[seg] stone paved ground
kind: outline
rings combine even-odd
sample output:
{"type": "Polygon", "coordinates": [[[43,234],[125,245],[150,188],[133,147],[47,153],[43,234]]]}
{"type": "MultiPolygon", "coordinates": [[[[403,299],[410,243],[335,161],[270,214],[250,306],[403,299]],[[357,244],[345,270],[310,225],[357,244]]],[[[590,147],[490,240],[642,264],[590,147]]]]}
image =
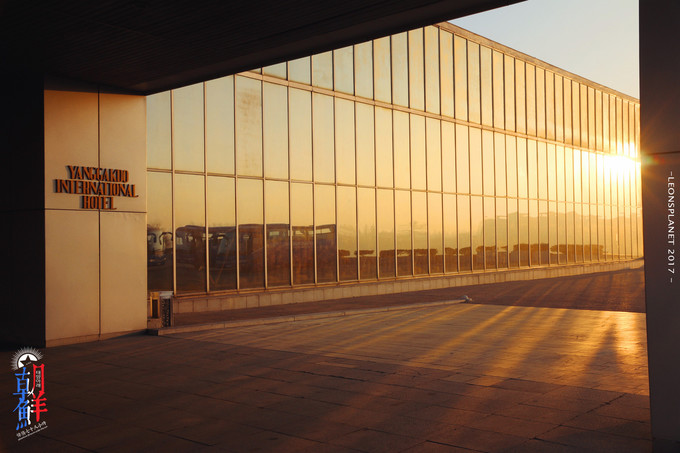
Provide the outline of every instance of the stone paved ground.
{"type": "MultiPolygon", "coordinates": [[[[515,306],[506,305],[454,304],[348,316],[160,336],[131,336],[107,341],[53,348],[46,350],[46,388],[49,404],[48,429],[19,443],[13,440],[14,379],[8,369],[0,375],[0,451],[127,452],[131,451],[216,452],[278,451],[331,452],[638,452],[651,451],[646,360],[645,321],[644,313],[515,306]]],[[[10,352],[2,352],[0,362],[9,363],[10,352]]]]}
{"type": "Polygon", "coordinates": [[[179,326],[212,322],[250,319],[354,309],[359,308],[375,308],[388,306],[459,299],[464,295],[471,297],[475,303],[503,305],[602,310],[645,313],[644,290],[644,269],[635,269],[591,274],[568,277],[456,287],[423,291],[342,299],[235,310],[220,312],[184,313],[175,315],[175,323],[179,326]]]}

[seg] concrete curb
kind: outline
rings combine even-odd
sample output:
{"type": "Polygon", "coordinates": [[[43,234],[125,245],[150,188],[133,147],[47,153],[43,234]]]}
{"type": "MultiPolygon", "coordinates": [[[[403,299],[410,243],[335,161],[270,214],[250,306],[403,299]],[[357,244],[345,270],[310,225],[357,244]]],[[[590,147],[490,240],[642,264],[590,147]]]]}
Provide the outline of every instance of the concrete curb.
{"type": "Polygon", "coordinates": [[[165,327],[157,329],[147,329],[147,334],[154,336],[162,336],[180,333],[196,332],[226,328],[252,326],[309,320],[316,319],[322,319],[362,314],[394,311],[399,310],[423,308],[444,305],[465,303],[465,299],[454,299],[454,300],[419,303],[382,307],[368,308],[363,308],[325,312],[310,313],[295,315],[253,319],[236,320],[181,326],[177,326],[165,327]]]}

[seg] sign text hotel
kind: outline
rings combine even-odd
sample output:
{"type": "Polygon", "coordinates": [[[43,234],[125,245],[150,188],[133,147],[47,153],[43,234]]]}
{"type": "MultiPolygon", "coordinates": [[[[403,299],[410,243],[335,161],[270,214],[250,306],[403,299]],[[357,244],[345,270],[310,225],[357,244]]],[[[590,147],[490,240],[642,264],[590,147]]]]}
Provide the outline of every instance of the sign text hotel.
{"type": "Polygon", "coordinates": [[[67,165],[69,179],[55,179],[55,192],[81,195],[80,209],[117,210],[114,206],[114,197],[123,197],[136,198],[135,185],[129,183],[129,174],[127,170],[101,168],[97,167],[88,167],[67,165]]]}

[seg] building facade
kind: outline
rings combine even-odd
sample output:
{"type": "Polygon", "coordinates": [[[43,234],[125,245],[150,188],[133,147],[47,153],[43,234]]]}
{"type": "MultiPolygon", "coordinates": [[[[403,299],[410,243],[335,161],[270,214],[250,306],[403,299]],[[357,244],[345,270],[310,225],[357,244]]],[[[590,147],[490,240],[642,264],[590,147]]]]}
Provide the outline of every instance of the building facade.
{"type": "MultiPolygon", "coordinates": [[[[444,22],[352,46],[153,95],[147,98],[147,270],[149,291],[172,291],[185,311],[252,306],[262,302],[183,305],[182,300],[217,300],[231,295],[281,293],[291,290],[484,273],[490,281],[503,279],[504,271],[561,268],[631,261],[642,256],[642,227],[639,148],[640,102],[444,22]]],[[[293,298],[267,299],[268,303],[293,302],[293,298]]]]}

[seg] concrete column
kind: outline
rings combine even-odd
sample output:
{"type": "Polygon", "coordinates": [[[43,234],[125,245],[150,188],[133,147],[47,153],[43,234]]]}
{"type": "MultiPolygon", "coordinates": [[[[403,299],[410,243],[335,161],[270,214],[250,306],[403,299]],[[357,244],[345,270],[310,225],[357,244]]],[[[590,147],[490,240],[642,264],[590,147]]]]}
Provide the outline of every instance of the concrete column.
{"type": "Polygon", "coordinates": [[[641,118],[642,184],[647,325],[652,432],[655,452],[680,451],[680,231],[677,227],[680,213],[677,193],[680,181],[680,52],[680,34],[676,31],[680,20],[680,3],[660,0],[640,1],[641,118]]]}
{"type": "Polygon", "coordinates": [[[45,156],[44,181],[45,219],[45,340],[46,346],[101,339],[121,333],[143,330],[146,326],[146,120],[144,97],[106,92],[99,87],[59,80],[46,80],[44,94],[45,156]],[[106,172],[110,170],[115,172],[99,178],[87,173],[93,171],[106,172]],[[113,185],[124,186],[125,192],[108,193],[113,185]],[[103,184],[104,192],[95,193],[103,184]]]}

